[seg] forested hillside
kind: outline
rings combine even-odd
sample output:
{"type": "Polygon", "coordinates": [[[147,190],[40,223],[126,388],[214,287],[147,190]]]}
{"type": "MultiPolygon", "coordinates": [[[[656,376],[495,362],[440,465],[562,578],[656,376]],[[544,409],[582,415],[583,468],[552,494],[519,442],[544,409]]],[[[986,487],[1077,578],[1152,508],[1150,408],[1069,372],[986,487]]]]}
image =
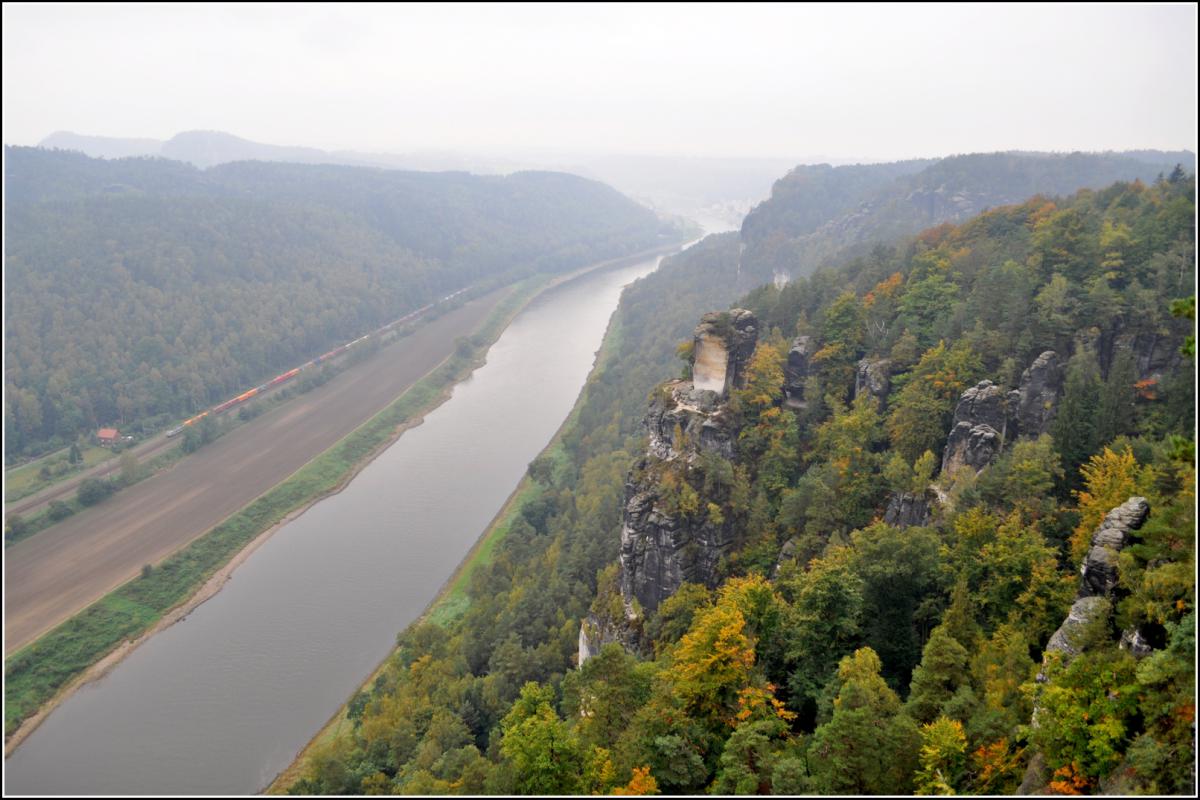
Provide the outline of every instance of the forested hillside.
{"type": "Polygon", "coordinates": [[[6,453],[38,452],[102,424],[151,425],[194,412],[457,289],[498,284],[538,271],[561,271],[656,246],[683,235],[603,184],[559,173],[519,173],[506,177],[253,162],[228,164],[205,171],[163,159],[94,160],[75,153],[8,147],[6,182],[7,358],[6,453]]]}
{"type": "Polygon", "coordinates": [[[1013,793],[1017,791],[1189,793],[1194,779],[1194,297],[1194,176],[1168,170],[1169,177],[996,208],[957,225],[946,224],[783,286],[763,286],[736,303],[747,311],[698,317],[694,309],[741,269],[737,236],[711,237],[628,290],[615,321],[614,345],[587,386],[562,448],[529,468],[541,489],[471,581],[469,608],[454,620],[409,629],[377,682],[350,703],[351,730],[317,751],[295,792],[434,793],[1013,793]],[[692,372],[713,370],[713,352],[727,356],[725,394],[695,389],[692,372]],[[663,353],[673,338],[683,363],[663,353]]]}
{"type": "Polygon", "coordinates": [[[1194,171],[1194,154],[1141,151],[1128,153],[1085,153],[1055,154],[1020,152],[960,155],[937,160],[915,160],[885,164],[839,166],[807,165],[798,167],[775,183],[771,198],[754,209],[742,225],[742,238],[746,248],[742,263],[748,277],[766,283],[777,272],[794,278],[865,252],[875,244],[890,242],[943,222],[961,222],[989,208],[1023,201],[1034,194],[1065,195],[1083,188],[1097,189],[1117,181],[1153,181],[1158,174],[1168,174],[1177,163],[1194,171]]]}

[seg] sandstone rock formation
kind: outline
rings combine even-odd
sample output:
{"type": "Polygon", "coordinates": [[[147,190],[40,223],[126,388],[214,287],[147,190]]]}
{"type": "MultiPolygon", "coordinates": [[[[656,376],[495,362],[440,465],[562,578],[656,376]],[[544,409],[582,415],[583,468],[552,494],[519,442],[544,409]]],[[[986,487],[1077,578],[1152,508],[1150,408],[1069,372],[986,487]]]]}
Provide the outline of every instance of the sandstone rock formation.
{"type": "Polygon", "coordinates": [[[660,498],[656,487],[641,487],[634,482],[626,485],[627,500],[621,536],[621,590],[626,597],[636,599],[645,613],[651,613],[685,581],[715,586],[718,563],[729,551],[734,543],[734,527],[727,521],[717,525],[706,518],[699,521],[669,515],[659,505],[660,498]]]}
{"type": "Polygon", "coordinates": [[[771,575],[772,580],[778,577],[780,571],[785,564],[796,559],[796,551],[798,546],[795,538],[789,538],[783,545],[778,556],[771,575]]]}
{"type": "Polygon", "coordinates": [[[735,456],[738,430],[727,404],[729,392],[744,385],[745,368],[756,345],[758,323],[751,311],[735,310],[725,314],[705,314],[695,332],[693,381],[676,381],[665,385],[654,394],[644,424],[650,437],[646,454],[634,467],[626,484],[620,555],[620,589],[627,603],[635,601],[648,614],[685,581],[715,585],[718,564],[735,542],[732,522],[704,513],[686,515],[669,507],[662,485],[664,473],[678,474],[707,450],[729,460],[735,456]]]}
{"type": "Polygon", "coordinates": [[[712,391],[721,397],[727,397],[731,389],[742,384],[745,367],[753,353],[757,338],[757,320],[751,311],[736,309],[729,312],[712,312],[703,316],[694,333],[692,380],[695,389],[712,391]]]}
{"type": "Polygon", "coordinates": [[[893,493],[890,498],[884,516],[884,522],[890,525],[901,528],[928,525],[932,519],[932,512],[930,499],[924,495],[918,495],[906,493],[893,493]]]}
{"type": "Polygon", "coordinates": [[[1064,376],[1061,360],[1055,351],[1049,350],[1040,354],[1030,366],[1023,372],[1018,389],[1010,394],[1009,406],[1015,410],[1015,432],[1021,436],[1034,438],[1049,431],[1056,410],[1058,397],[1062,393],[1064,376]]]}
{"type": "Polygon", "coordinates": [[[702,450],[711,450],[726,458],[733,457],[735,436],[727,403],[711,390],[697,390],[688,381],[675,381],[665,385],[653,395],[642,426],[648,435],[648,453],[658,459],[667,460],[682,455],[675,448],[682,445],[693,453],[702,450]],[[675,442],[677,425],[682,435],[682,441],[675,442]]]}
{"type": "Polygon", "coordinates": [[[1081,566],[1081,587],[1079,593],[1080,597],[1097,596],[1111,597],[1117,585],[1117,561],[1119,552],[1127,545],[1131,532],[1140,528],[1149,514],[1149,504],[1144,498],[1134,497],[1110,511],[1092,537],[1091,546],[1081,566]]]}
{"type": "MultiPolygon", "coordinates": [[[[1115,595],[1118,577],[1117,566],[1119,553],[1127,545],[1131,533],[1141,527],[1149,513],[1149,504],[1143,497],[1132,497],[1123,504],[1111,510],[1093,535],[1090,548],[1081,565],[1081,581],[1077,597],[1067,618],[1051,638],[1046,648],[1047,653],[1060,652],[1067,658],[1079,653],[1079,632],[1110,612],[1115,595]]],[[[1039,673],[1039,681],[1045,681],[1044,673],[1039,673]]]]}
{"type": "MultiPolygon", "coordinates": [[[[1114,605],[1118,599],[1117,566],[1119,553],[1129,542],[1132,533],[1143,525],[1151,508],[1144,497],[1132,497],[1108,513],[1092,537],[1091,546],[1081,565],[1080,588],[1066,618],[1050,639],[1046,647],[1042,666],[1036,677],[1038,683],[1048,682],[1047,669],[1051,661],[1066,663],[1078,655],[1099,636],[1108,637],[1114,605]]],[[[1049,779],[1047,767],[1040,754],[1034,754],[1017,794],[1042,793],[1049,779]]],[[[1137,631],[1126,631],[1121,637],[1121,645],[1140,657],[1149,653],[1150,648],[1137,631]]],[[[1035,703],[1031,724],[1036,727],[1039,708],[1035,703]]]]}
{"type": "Polygon", "coordinates": [[[598,654],[605,645],[612,643],[619,643],[628,651],[636,652],[639,647],[637,632],[630,623],[629,614],[623,619],[615,619],[592,612],[588,614],[581,623],[578,644],[577,666],[581,666],[590,658],[598,654]]]}
{"type": "Polygon", "coordinates": [[[1142,380],[1151,379],[1160,380],[1179,366],[1182,359],[1180,352],[1180,332],[1165,333],[1156,331],[1122,332],[1112,338],[1111,358],[1115,358],[1120,351],[1127,350],[1133,354],[1138,377],[1142,380]]]}
{"type": "MultiPolygon", "coordinates": [[[[1088,596],[1079,598],[1073,603],[1064,621],[1051,637],[1046,648],[1047,653],[1052,652],[1061,653],[1065,661],[1081,653],[1089,632],[1111,612],[1112,606],[1109,600],[1102,596],[1088,596]]],[[[1038,676],[1038,682],[1047,681],[1044,665],[1038,676]]]]}
{"type": "Polygon", "coordinates": [[[887,359],[862,359],[857,364],[854,392],[855,399],[866,391],[882,405],[890,389],[890,370],[891,362],[887,359]]]}
{"type": "Polygon", "coordinates": [[[793,342],[788,354],[784,372],[784,393],[788,406],[795,408],[803,407],[804,403],[803,392],[813,348],[810,336],[798,336],[793,342]]]}
{"type": "Polygon", "coordinates": [[[1006,395],[997,385],[986,379],[964,392],[955,410],[952,428],[944,451],[941,469],[943,474],[949,475],[965,466],[970,466],[977,472],[990,463],[999,452],[1004,443],[1008,417],[1006,395]]]}

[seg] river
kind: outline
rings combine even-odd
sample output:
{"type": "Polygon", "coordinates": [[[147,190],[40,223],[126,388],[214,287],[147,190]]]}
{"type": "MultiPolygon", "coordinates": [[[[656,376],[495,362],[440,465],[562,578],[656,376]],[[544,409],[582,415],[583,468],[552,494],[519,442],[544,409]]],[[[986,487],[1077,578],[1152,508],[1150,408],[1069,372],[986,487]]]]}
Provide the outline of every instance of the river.
{"type": "Polygon", "coordinates": [[[395,636],[423,611],[518,483],[526,467],[552,437],[579,395],[623,286],[656,269],[658,258],[633,265],[590,273],[543,293],[518,315],[487,354],[487,364],[454,389],[452,397],[373,461],[340,493],[318,503],[275,533],[234,572],[226,587],[182,621],[151,638],[102,679],[83,688],[54,711],[5,762],[6,792],[24,794],[245,794],[260,791],[281,771],[393,647],[395,636]]]}

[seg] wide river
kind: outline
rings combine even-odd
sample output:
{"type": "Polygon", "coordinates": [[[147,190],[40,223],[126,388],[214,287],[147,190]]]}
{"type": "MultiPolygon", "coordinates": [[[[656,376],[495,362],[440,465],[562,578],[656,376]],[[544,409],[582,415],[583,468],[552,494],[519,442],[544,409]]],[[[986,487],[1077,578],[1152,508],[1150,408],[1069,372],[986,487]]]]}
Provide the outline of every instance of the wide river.
{"type": "Polygon", "coordinates": [[[53,712],[5,763],[6,791],[21,794],[245,794],[260,791],[281,771],[392,648],[396,635],[421,613],[460,562],[569,412],[585,381],[623,287],[657,268],[658,258],[631,266],[589,273],[545,292],[520,313],[487,354],[487,364],[454,389],[453,396],[367,466],[342,492],[320,502],[275,533],[237,569],[223,590],[184,619],[146,642],[104,678],[83,688],[53,712]]]}

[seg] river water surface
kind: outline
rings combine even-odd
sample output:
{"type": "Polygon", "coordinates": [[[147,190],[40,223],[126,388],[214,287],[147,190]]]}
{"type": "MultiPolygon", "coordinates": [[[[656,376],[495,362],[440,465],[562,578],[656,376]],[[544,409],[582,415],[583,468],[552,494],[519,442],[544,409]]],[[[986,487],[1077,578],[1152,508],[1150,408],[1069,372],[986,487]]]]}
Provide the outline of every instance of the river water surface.
{"type": "Polygon", "coordinates": [[[84,687],[52,713],[5,763],[6,792],[28,794],[247,794],[265,788],[393,647],[395,636],[423,611],[518,483],[527,466],[554,434],[579,394],[623,287],[657,267],[658,258],[634,265],[586,274],[542,294],[517,317],[488,353],[487,364],[454,390],[452,397],[366,467],[342,492],[320,502],[275,533],[236,570],[224,589],[182,621],[151,638],[101,680],[84,687]]]}

